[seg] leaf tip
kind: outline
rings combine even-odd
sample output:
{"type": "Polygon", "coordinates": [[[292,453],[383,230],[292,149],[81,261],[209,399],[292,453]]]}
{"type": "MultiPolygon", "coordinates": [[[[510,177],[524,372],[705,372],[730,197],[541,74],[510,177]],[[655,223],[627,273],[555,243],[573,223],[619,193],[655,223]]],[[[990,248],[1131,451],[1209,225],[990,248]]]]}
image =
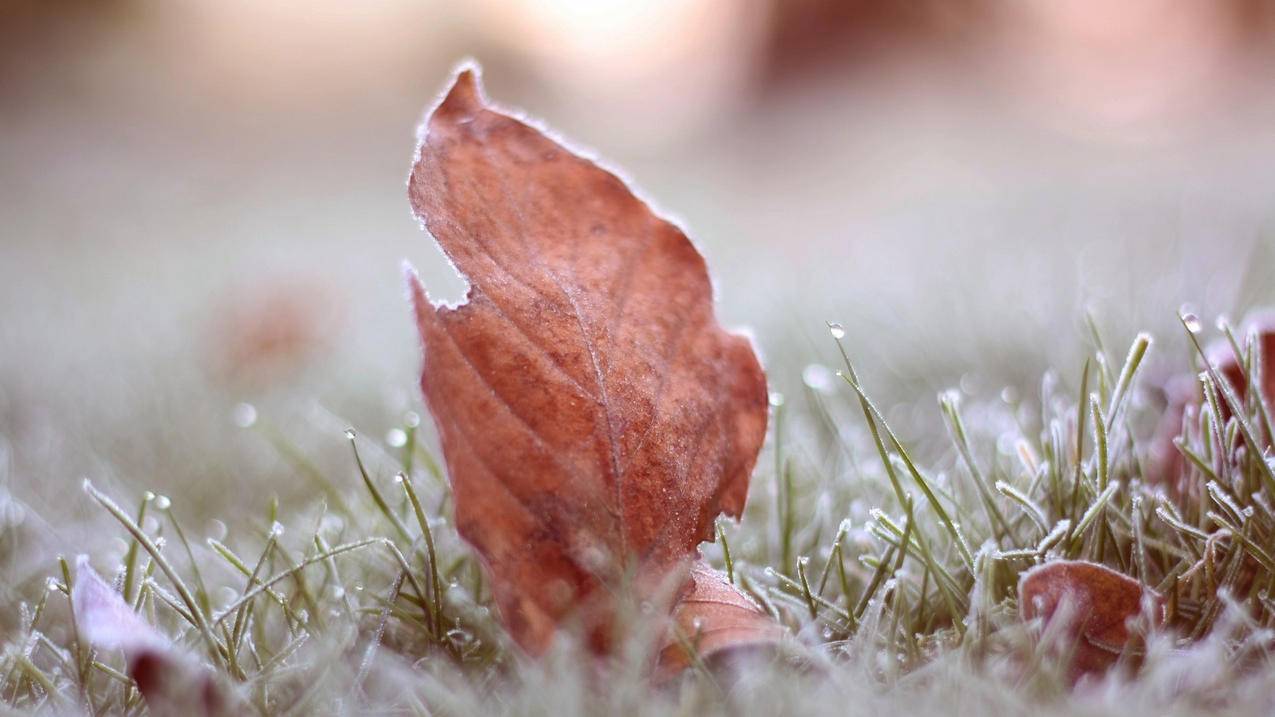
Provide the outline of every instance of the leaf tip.
{"type": "Polygon", "coordinates": [[[472,60],[465,60],[458,66],[452,83],[441,102],[432,114],[436,117],[447,116],[460,121],[474,114],[485,106],[481,81],[481,67],[472,60]]]}
{"type": "Polygon", "coordinates": [[[407,260],[403,260],[401,267],[407,298],[413,309],[418,322],[423,321],[432,310],[432,305],[428,298],[428,293],[415,267],[407,260]]]}

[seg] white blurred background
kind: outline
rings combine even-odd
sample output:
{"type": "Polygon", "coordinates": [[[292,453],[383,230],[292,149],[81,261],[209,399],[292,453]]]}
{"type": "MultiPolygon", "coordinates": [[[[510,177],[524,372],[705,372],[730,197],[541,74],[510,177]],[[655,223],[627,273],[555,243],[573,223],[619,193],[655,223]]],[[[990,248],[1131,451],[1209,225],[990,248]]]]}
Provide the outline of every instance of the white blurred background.
{"type": "Polygon", "coordinates": [[[455,294],[460,286],[410,214],[404,191],[417,123],[462,57],[482,62],[489,96],[541,120],[626,173],[657,206],[683,223],[710,259],[726,324],[752,327],[776,388],[798,392],[804,368],[836,356],[823,322],[841,320],[870,387],[894,405],[933,406],[934,392],[958,384],[975,398],[996,396],[1007,383],[1029,395],[1047,366],[1073,376],[1088,345],[1082,316],[1091,309],[1117,354],[1139,327],[1161,336],[1156,372],[1186,366],[1174,323],[1179,304],[1235,315],[1275,298],[1272,189],[1275,185],[1275,6],[1257,0],[975,0],[899,3],[834,0],[525,0],[329,2],[325,0],[6,0],[0,10],[0,479],[40,541],[68,542],[59,517],[91,512],[77,491],[82,476],[135,492],[146,486],[180,495],[192,515],[242,509],[248,495],[304,500],[308,485],[257,436],[234,428],[234,406],[245,401],[341,482],[351,478],[340,430],[349,422],[377,437],[420,405],[416,393],[417,340],[403,300],[398,263],[410,258],[436,291],[455,294]]]}

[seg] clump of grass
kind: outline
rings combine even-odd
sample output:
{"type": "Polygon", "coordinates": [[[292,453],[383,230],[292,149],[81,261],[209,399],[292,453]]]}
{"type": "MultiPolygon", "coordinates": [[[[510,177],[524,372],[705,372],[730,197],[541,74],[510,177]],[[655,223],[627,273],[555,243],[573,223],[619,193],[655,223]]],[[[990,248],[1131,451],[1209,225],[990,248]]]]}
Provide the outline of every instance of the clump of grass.
{"type": "MultiPolygon", "coordinates": [[[[1183,478],[1148,473],[1147,427],[1158,412],[1138,378],[1153,341],[1139,333],[1121,360],[1108,352],[1092,320],[1090,358],[1068,372],[1046,375],[1034,400],[968,402],[958,391],[942,393],[936,410],[948,447],[921,455],[871,398],[870,379],[856,371],[846,329],[830,325],[841,356],[840,390],[810,384],[799,401],[774,396],[772,431],[744,521],[717,526],[718,541],[704,553],[791,631],[798,661],[765,662],[732,683],[709,670],[691,670],[680,684],[654,691],[645,683],[640,650],[601,668],[582,658],[569,638],[542,662],[530,663],[514,652],[493,614],[482,573],[449,524],[450,496],[443,473],[409,414],[387,448],[348,430],[347,480],[331,480],[262,420],[259,435],[315,482],[320,497],[305,506],[262,505],[254,514],[226,518],[227,534],[195,539],[182,504],[146,492],[131,511],[89,482],[84,489],[129,541],[122,563],[109,569],[126,601],[209,666],[253,710],[266,715],[379,710],[406,714],[660,712],[834,712],[847,705],[1016,712],[1030,701],[1063,711],[1105,705],[1267,706],[1275,603],[1275,470],[1270,459],[1272,413],[1261,397],[1261,343],[1221,327],[1243,369],[1245,390],[1239,392],[1203,360],[1198,319],[1184,314],[1182,324],[1196,352],[1201,402],[1186,413],[1176,447],[1183,457],[1183,478]],[[1128,574],[1165,597],[1167,624],[1146,634],[1107,678],[1108,690],[1069,689],[1064,658],[1018,619],[1016,587],[1021,572],[1054,558],[1089,559],[1128,574]]],[[[140,714],[146,708],[119,655],[99,653],[79,641],[68,597],[75,577],[61,558],[45,586],[32,586],[0,658],[0,699],[13,710],[140,714]]]]}

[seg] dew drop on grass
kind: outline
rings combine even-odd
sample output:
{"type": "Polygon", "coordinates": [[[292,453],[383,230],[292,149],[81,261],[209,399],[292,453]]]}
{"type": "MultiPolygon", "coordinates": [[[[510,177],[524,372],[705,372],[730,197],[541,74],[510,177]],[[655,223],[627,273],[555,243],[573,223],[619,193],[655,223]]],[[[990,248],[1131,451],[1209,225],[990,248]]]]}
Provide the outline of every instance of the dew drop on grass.
{"type": "Polygon", "coordinates": [[[1184,312],[1181,317],[1184,325],[1193,334],[1201,332],[1202,326],[1200,320],[1197,315],[1191,312],[1184,312]]]}
{"type": "Polygon", "coordinates": [[[346,439],[353,441],[356,436],[356,431],[352,428],[347,428],[344,432],[346,439]]]}
{"type": "Polygon", "coordinates": [[[326,533],[335,533],[341,531],[344,527],[344,520],[339,516],[328,513],[324,515],[320,521],[320,531],[326,533]]]}
{"type": "Polygon", "coordinates": [[[232,419],[235,425],[241,428],[249,428],[256,424],[257,418],[257,411],[253,405],[248,403],[237,403],[232,410],[232,419]]]}
{"type": "Polygon", "coordinates": [[[154,499],[155,506],[158,510],[167,511],[171,506],[171,501],[166,495],[156,495],[154,499]]]}
{"type": "Polygon", "coordinates": [[[217,519],[213,519],[208,522],[207,530],[209,537],[222,542],[228,534],[228,526],[222,521],[217,519]]]}
{"type": "Polygon", "coordinates": [[[280,536],[284,534],[285,530],[284,526],[280,522],[276,521],[271,525],[270,531],[270,535],[274,537],[280,536]]]}
{"type": "Polygon", "coordinates": [[[821,364],[808,364],[802,372],[802,381],[805,386],[819,393],[828,394],[834,392],[834,374],[829,368],[821,364]]]}
{"type": "Polygon", "coordinates": [[[783,394],[778,392],[771,392],[769,395],[769,404],[773,407],[779,407],[783,405],[785,401],[785,398],[783,394]]]}
{"type": "Polygon", "coordinates": [[[397,448],[405,446],[407,441],[407,435],[402,429],[396,428],[388,430],[385,441],[389,446],[397,448]]]}
{"type": "Polygon", "coordinates": [[[404,420],[405,425],[410,428],[415,428],[419,426],[420,422],[420,415],[414,412],[408,412],[405,417],[404,420]]]}
{"type": "Polygon", "coordinates": [[[834,339],[839,340],[845,338],[846,332],[842,324],[838,322],[828,322],[828,326],[830,333],[834,339]]]}
{"type": "Polygon", "coordinates": [[[232,604],[239,596],[238,592],[228,586],[222,586],[217,588],[217,598],[218,604],[224,606],[232,604]]]}

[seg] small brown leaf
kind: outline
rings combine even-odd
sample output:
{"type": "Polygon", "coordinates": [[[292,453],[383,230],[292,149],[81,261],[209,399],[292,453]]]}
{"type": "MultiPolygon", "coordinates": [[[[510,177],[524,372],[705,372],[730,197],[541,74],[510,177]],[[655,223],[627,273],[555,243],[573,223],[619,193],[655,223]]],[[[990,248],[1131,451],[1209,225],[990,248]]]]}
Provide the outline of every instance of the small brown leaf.
{"type": "Polygon", "coordinates": [[[674,611],[671,632],[659,654],[656,669],[656,681],[667,680],[686,668],[697,658],[710,665],[760,651],[770,651],[783,638],[784,630],[750,598],[741,592],[720,573],[700,560],[692,567],[685,594],[674,611]]]}
{"type": "Polygon", "coordinates": [[[1151,600],[1153,617],[1157,625],[1164,621],[1161,597],[1149,588],[1145,589],[1135,580],[1099,564],[1083,561],[1058,560],[1033,568],[1021,576],[1018,588],[1020,614],[1026,622],[1038,618],[1047,625],[1057,618],[1068,622],[1054,627],[1076,641],[1072,669],[1073,677],[1104,672],[1114,664],[1133,636],[1129,628],[1130,621],[1142,613],[1144,600],[1151,600]]]}
{"type": "Polygon", "coordinates": [[[767,422],[766,381],[748,340],[722,331],[714,316],[711,286],[703,258],[679,228],[655,215],[619,178],[567,150],[527,124],[487,107],[473,70],[464,70],[427,121],[408,189],[414,211],[470,284],[465,303],[456,307],[432,306],[414,274],[409,283],[424,348],[423,392],[438,429],[454,493],[458,530],[482,556],[500,613],[516,641],[532,654],[542,652],[565,619],[581,620],[599,652],[610,647],[610,595],[631,577],[645,598],[685,570],[720,512],[739,517],[767,422]]]}

